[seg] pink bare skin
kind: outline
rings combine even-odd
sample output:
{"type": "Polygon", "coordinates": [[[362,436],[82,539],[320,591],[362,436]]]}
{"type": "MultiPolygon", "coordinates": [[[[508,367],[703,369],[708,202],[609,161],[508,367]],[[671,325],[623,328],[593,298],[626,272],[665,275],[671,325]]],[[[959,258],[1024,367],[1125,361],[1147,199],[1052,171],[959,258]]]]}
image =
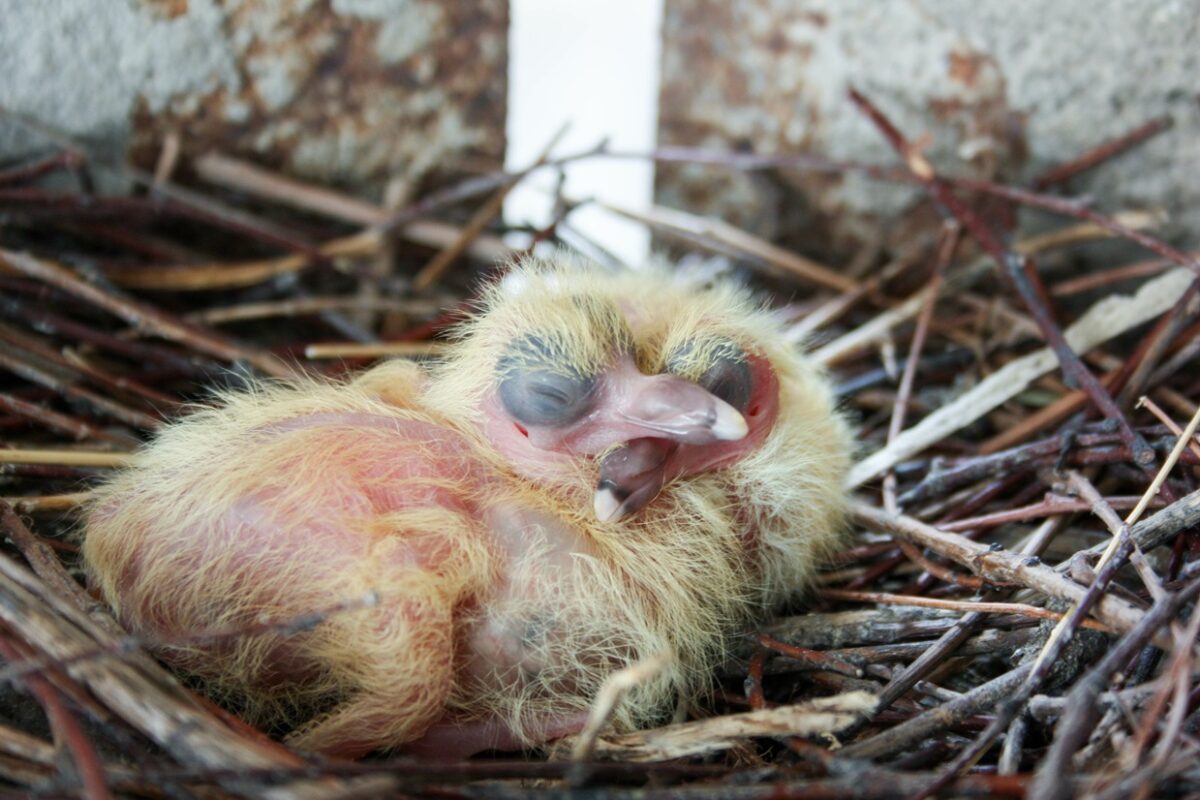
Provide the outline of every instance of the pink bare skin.
{"type": "MultiPolygon", "coordinates": [[[[305,507],[321,508],[320,517],[305,515],[278,485],[249,486],[204,530],[182,537],[173,554],[181,566],[201,567],[220,546],[230,587],[251,607],[269,607],[300,616],[332,600],[308,589],[354,573],[381,570],[452,570],[456,554],[447,538],[410,534],[381,556],[376,537],[362,535],[362,530],[390,514],[434,507],[464,516],[493,559],[491,580],[468,587],[437,614],[407,608],[401,599],[387,599],[372,613],[384,627],[388,618],[400,615],[424,630],[423,637],[457,654],[441,674],[429,675],[420,694],[364,695],[334,732],[318,741],[327,753],[353,759],[380,747],[374,730],[406,714],[424,734],[404,747],[406,751],[461,757],[486,749],[512,750],[529,742],[575,733],[586,719],[586,713],[547,718],[519,736],[500,718],[473,719],[442,710],[453,685],[464,677],[485,682],[515,671],[534,677],[547,667],[522,647],[522,623],[507,610],[527,606],[532,583],[511,580],[516,571],[534,569],[541,581],[563,580],[573,556],[592,553],[579,531],[545,511],[502,499],[513,479],[474,453],[470,441],[452,428],[365,414],[323,413],[288,418],[263,427],[260,436],[296,440],[297,461],[275,464],[281,475],[313,468],[298,455],[319,448],[322,479],[305,507]],[[295,540],[324,557],[287,565],[291,579],[284,585],[261,579],[263,569],[288,560],[295,540]],[[447,474],[469,482],[476,490],[466,497],[437,484],[447,474]],[[420,442],[421,457],[412,457],[413,442],[420,442]]],[[[735,430],[738,440],[714,439],[711,407],[724,405],[699,387],[670,376],[643,376],[626,363],[606,374],[604,392],[589,417],[563,431],[533,430],[513,422],[492,396],[484,401],[485,427],[501,454],[542,481],[567,481],[567,458],[598,453],[637,437],[654,443],[664,456],[652,469],[654,492],[638,496],[641,507],[667,482],[719,465],[756,445],[772,423],[778,400],[769,367],[763,361],[754,366],[761,379],[747,434],[735,430]]],[[[272,667],[261,680],[282,684],[306,682],[325,666],[302,637],[281,643],[270,652],[272,667]]],[[[183,607],[156,602],[122,608],[122,620],[131,628],[171,638],[194,630],[194,621],[183,607]]],[[[209,654],[187,651],[170,656],[181,667],[203,673],[209,654]]],[[[120,581],[135,585],[143,578],[143,559],[134,557],[120,581]]],[[[386,668],[375,685],[386,685],[386,668]]],[[[646,478],[627,476],[641,487],[646,478]]]]}
{"type": "Polygon", "coordinates": [[[132,468],[99,489],[87,517],[84,556],[91,581],[132,632],[154,642],[156,654],[234,704],[256,723],[286,730],[295,747],[350,758],[387,750],[454,759],[485,750],[516,750],[579,731],[603,678],[626,665],[664,652],[674,665],[631,695],[613,722],[627,730],[651,722],[706,675],[738,626],[804,584],[813,561],[836,535],[849,437],[820,374],[771,338],[772,324],[740,295],[699,296],[700,310],[662,325],[652,315],[656,303],[676,309],[692,296],[666,282],[644,299],[643,284],[624,278],[573,277],[565,271],[530,278],[541,307],[493,296],[488,314],[441,371],[386,363],[344,384],[305,382],[235,394],[166,428],[132,468]],[[340,604],[350,606],[301,631],[264,628],[340,604]],[[255,635],[187,642],[198,633],[244,629],[255,635]],[[572,293],[575,279],[599,301],[572,293]]]}

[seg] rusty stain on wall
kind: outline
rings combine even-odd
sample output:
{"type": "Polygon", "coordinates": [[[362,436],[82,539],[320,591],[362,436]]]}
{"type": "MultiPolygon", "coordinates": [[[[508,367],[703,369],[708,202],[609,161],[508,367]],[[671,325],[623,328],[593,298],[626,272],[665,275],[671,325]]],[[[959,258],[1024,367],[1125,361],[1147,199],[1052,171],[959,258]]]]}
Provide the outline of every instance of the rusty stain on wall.
{"type": "MultiPolygon", "coordinates": [[[[114,159],[131,153],[142,167],[152,167],[168,133],[179,132],[185,156],[216,150],[297,176],[377,199],[388,180],[399,177],[412,192],[420,192],[440,174],[499,168],[503,162],[507,92],[508,0],[480,0],[471,4],[424,0],[58,0],[7,3],[0,31],[0,106],[41,122],[114,159]]],[[[30,158],[54,148],[51,140],[0,119],[0,162],[30,158]]]]}
{"type": "MultiPolygon", "coordinates": [[[[852,83],[869,92],[914,137],[928,135],[930,156],[952,172],[994,177],[1023,163],[1023,119],[1008,105],[1005,79],[994,60],[951,35],[887,10],[892,4],[806,0],[752,0],[739,4],[710,0],[666,0],[659,143],[767,154],[808,153],[855,160],[894,161],[886,145],[851,108],[844,91],[852,83]],[[932,63],[899,53],[879,53],[877,39],[897,37],[921,27],[920,36],[942,39],[943,56],[932,63]],[[892,90],[889,81],[905,81],[920,92],[892,90]],[[872,16],[887,34],[871,33],[872,16]]],[[[869,231],[913,199],[912,189],[868,184],[858,177],[787,171],[739,173],[698,166],[662,165],[657,175],[658,202],[716,216],[809,253],[832,257],[852,251],[869,231]]]]}
{"type": "MultiPolygon", "coordinates": [[[[1200,242],[1200,184],[1194,178],[1200,159],[1200,106],[1196,102],[1195,76],[1200,70],[1200,5],[1193,0],[1162,0],[1149,6],[1120,0],[1062,0],[1052,3],[1021,3],[1017,14],[1011,0],[916,0],[888,3],[873,0],[665,0],[663,75],[660,114],[660,143],[751,151],[766,154],[801,153],[898,165],[898,158],[846,97],[851,84],[872,98],[914,142],[928,140],[927,157],[944,173],[1020,182],[1159,117],[1170,118],[1172,129],[1058,188],[1067,193],[1102,198],[1105,209],[1164,209],[1170,219],[1158,233],[1188,248],[1200,242]]],[[[738,174],[695,167],[662,167],[657,188],[660,202],[717,215],[814,255],[845,255],[882,222],[891,222],[919,196],[913,189],[855,176],[825,176],[784,171],[738,174]]],[[[1021,214],[1022,225],[1050,224],[1045,215],[1021,214]]]]}
{"type": "Polygon", "coordinates": [[[207,45],[227,50],[218,79],[164,100],[143,95],[137,100],[132,133],[132,156],[146,167],[152,164],[168,131],[179,132],[186,152],[218,151],[247,158],[293,175],[377,196],[388,179],[399,176],[415,191],[430,177],[498,167],[503,164],[506,99],[507,0],[485,0],[470,5],[426,0],[196,0],[140,0],[145,11],[172,25],[188,25],[190,15],[217,10],[221,13],[221,39],[207,45]]]}

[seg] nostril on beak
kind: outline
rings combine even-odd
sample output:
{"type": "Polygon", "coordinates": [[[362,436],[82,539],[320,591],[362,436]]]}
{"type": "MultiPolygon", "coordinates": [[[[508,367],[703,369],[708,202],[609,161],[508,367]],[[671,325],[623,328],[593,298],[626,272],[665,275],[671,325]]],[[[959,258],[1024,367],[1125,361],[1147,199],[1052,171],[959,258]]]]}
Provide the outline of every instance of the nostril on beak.
{"type": "Polygon", "coordinates": [[[744,416],[734,407],[695,383],[670,375],[638,376],[626,400],[616,410],[616,418],[624,423],[629,423],[649,435],[663,437],[684,444],[707,444],[717,441],[734,441],[742,439],[749,433],[749,427],[744,416]]]}

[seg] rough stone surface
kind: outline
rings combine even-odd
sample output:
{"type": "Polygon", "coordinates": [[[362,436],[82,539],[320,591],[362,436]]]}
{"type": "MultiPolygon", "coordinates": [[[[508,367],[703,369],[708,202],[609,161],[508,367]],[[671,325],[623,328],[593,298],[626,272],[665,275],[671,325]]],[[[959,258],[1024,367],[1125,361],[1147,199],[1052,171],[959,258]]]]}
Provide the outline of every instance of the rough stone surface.
{"type": "MultiPolygon", "coordinates": [[[[930,137],[929,157],[942,172],[1020,180],[1158,116],[1172,117],[1174,129],[1069,183],[1071,193],[1092,193],[1106,210],[1136,207],[1166,208],[1173,217],[1166,235],[1186,244],[1200,243],[1200,117],[1196,81],[1200,68],[1200,2],[1169,0],[1146,4],[1117,0],[917,0],[883,3],[872,0],[666,0],[660,139],[663,144],[745,149],[759,153],[814,153],[836,158],[898,163],[890,148],[845,96],[852,84],[872,98],[911,138],[930,137]]],[[[696,167],[660,167],[657,191],[660,202],[717,215],[770,237],[787,240],[790,236],[842,252],[913,199],[912,190],[863,179],[777,173],[742,175],[696,167]]]]}
{"type": "MultiPolygon", "coordinates": [[[[377,192],[386,180],[396,176],[416,184],[432,173],[503,164],[506,97],[507,1],[491,0],[468,4],[421,0],[0,0],[0,104],[117,154],[127,150],[143,165],[152,164],[167,131],[179,131],[186,153],[220,150],[323,183],[336,183],[358,191],[377,192]]],[[[45,141],[0,122],[0,159],[9,160],[48,148],[45,141]]]]}

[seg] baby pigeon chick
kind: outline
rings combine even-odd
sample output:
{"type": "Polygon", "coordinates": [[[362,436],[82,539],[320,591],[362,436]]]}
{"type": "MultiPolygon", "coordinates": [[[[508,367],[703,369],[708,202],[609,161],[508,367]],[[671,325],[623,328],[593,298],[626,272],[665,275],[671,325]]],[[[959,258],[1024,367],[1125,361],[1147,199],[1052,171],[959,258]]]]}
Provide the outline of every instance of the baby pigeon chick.
{"type": "Polygon", "coordinates": [[[454,754],[527,746],[577,731],[604,677],[640,659],[670,652],[672,666],[627,696],[614,720],[624,730],[659,720],[681,694],[701,691],[737,629],[801,589],[839,534],[851,440],[823,375],[784,341],[774,320],[734,287],[689,288],[661,269],[610,274],[591,267],[537,261],[520,266],[487,292],[478,315],[460,327],[452,355],[431,370],[400,362],[384,363],[343,384],[311,380],[238,391],[166,428],[129,469],[101,488],[87,515],[84,555],[91,580],[130,630],[153,641],[295,617],[374,591],[378,604],[335,614],[300,634],[277,631],[156,647],[157,654],[263,725],[289,729],[298,747],[351,757],[386,748],[454,754]]]}

